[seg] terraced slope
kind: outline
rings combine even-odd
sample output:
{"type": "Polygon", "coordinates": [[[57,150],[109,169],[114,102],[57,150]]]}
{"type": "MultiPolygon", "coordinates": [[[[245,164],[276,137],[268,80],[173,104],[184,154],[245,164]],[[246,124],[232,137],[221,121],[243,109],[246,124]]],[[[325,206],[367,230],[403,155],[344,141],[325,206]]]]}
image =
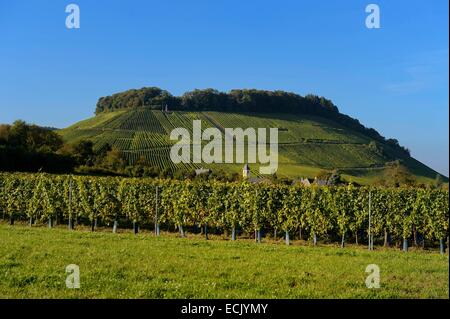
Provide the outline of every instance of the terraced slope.
{"type": "MultiPolygon", "coordinates": [[[[382,152],[375,150],[369,146],[370,138],[328,120],[318,117],[281,114],[245,114],[214,112],[163,112],[142,107],[106,113],[101,113],[94,117],[77,123],[60,131],[65,140],[71,142],[81,139],[90,139],[94,141],[96,150],[108,145],[119,147],[130,163],[134,163],[142,155],[155,166],[174,170],[185,169],[190,170],[201,167],[216,169],[219,167],[225,170],[239,172],[243,164],[173,164],[169,158],[170,147],[177,141],[171,141],[169,135],[174,128],[183,127],[192,132],[192,120],[201,120],[203,129],[210,127],[217,127],[222,131],[226,128],[260,128],[278,127],[279,131],[279,165],[277,174],[281,176],[298,177],[304,176],[312,177],[322,169],[340,169],[352,179],[359,182],[366,182],[381,172],[386,163],[398,158],[402,159],[412,172],[421,179],[433,179],[437,173],[421,163],[398,152],[387,145],[382,145],[382,152]]],[[[252,165],[252,172],[257,173],[257,165],[252,165]]]]}

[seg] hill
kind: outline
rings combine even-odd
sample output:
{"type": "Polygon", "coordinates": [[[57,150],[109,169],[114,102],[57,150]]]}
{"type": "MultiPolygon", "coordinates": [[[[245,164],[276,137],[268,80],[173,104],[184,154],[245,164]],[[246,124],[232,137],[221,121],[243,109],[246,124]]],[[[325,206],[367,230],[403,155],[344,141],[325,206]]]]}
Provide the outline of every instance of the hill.
{"type": "MultiPolygon", "coordinates": [[[[216,127],[221,131],[226,127],[240,127],[244,129],[248,127],[279,127],[279,164],[277,173],[278,177],[313,177],[323,170],[339,169],[347,180],[365,184],[370,182],[376,177],[381,175],[388,164],[398,160],[420,181],[432,181],[436,176],[437,172],[409,156],[402,148],[370,134],[365,134],[363,130],[350,128],[332,119],[317,115],[278,113],[245,113],[209,111],[176,111],[166,112],[150,107],[132,107],[106,112],[100,112],[95,116],[59,131],[66,142],[73,142],[83,139],[93,140],[96,149],[100,150],[108,145],[117,147],[131,164],[138,160],[141,156],[145,157],[152,165],[173,170],[192,170],[198,168],[222,169],[232,172],[241,172],[243,164],[173,164],[169,156],[171,146],[176,142],[169,139],[170,132],[177,127],[185,127],[192,133],[192,120],[201,120],[203,129],[207,127],[216,127]]],[[[252,167],[252,173],[257,173],[257,165],[252,167]]]]}

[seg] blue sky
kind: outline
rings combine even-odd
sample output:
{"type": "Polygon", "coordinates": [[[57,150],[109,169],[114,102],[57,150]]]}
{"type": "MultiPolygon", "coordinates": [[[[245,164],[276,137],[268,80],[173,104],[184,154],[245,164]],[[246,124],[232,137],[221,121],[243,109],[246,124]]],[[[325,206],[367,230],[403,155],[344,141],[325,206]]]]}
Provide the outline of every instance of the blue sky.
{"type": "Polygon", "coordinates": [[[71,0],[15,1],[0,0],[0,123],[9,123],[19,118],[33,123],[57,127],[64,127],[93,115],[97,97],[132,88],[157,85],[177,95],[192,89],[211,87],[226,91],[235,88],[279,89],[303,94],[312,93],[329,97],[342,112],[357,118],[366,126],[373,127],[386,137],[394,137],[411,150],[413,156],[447,176],[449,172],[448,9],[448,0],[344,1],[339,0],[299,1],[226,0],[156,1],[71,0]],[[81,28],[69,30],[65,26],[65,7],[70,3],[78,3],[81,13],[81,28]],[[367,29],[365,7],[370,3],[377,3],[381,10],[381,29],[367,29]]]}

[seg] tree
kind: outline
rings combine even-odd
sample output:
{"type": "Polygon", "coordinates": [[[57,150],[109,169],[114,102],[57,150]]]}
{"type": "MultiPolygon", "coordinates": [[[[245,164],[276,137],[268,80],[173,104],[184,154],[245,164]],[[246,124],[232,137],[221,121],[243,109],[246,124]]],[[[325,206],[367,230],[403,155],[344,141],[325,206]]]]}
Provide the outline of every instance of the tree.
{"type": "Polygon", "coordinates": [[[17,147],[21,147],[26,148],[26,144],[28,135],[29,128],[28,126],[24,121],[20,120],[16,120],[10,128],[9,130],[8,143],[10,145],[14,145],[17,147]]]}
{"type": "Polygon", "coordinates": [[[10,132],[10,130],[11,126],[6,124],[0,124],[0,145],[7,145],[8,143],[10,132]]]}
{"type": "Polygon", "coordinates": [[[436,177],[434,181],[433,185],[435,188],[439,188],[442,187],[443,183],[443,180],[441,175],[440,174],[436,174],[436,177]]]}
{"type": "Polygon", "coordinates": [[[65,144],[59,151],[59,153],[64,155],[71,156],[74,160],[77,165],[82,165],[93,166],[94,162],[95,155],[93,149],[94,143],[90,140],[80,140],[76,142],[71,144],[65,144]]]}
{"type": "Polygon", "coordinates": [[[389,187],[398,187],[402,185],[405,186],[411,186],[415,184],[415,180],[414,178],[405,166],[401,165],[399,162],[396,162],[389,164],[385,171],[382,178],[382,185],[389,187]]]}
{"type": "Polygon", "coordinates": [[[114,147],[109,151],[107,152],[102,162],[102,166],[113,171],[120,171],[124,169],[125,165],[125,161],[120,150],[118,148],[114,147]]]}

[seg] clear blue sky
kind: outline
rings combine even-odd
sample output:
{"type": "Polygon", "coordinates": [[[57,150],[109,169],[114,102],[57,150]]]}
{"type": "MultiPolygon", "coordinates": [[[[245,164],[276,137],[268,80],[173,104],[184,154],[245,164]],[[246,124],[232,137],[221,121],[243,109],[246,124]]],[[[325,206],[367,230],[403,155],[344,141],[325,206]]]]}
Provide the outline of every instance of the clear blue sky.
{"type": "Polygon", "coordinates": [[[17,119],[60,128],[93,115],[97,98],[118,91],[146,86],[158,86],[178,95],[188,90],[211,87],[226,91],[235,88],[281,89],[301,94],[314,93],[328,97],[345,113],[357,118],[367,126],[376,128],[383,136],[396,138],[412,151],[412,155],[448,177],[449,169],[448,10],[448,0],[345,1],[341,0],[300,1],[222,0],[137,1],[47,0],[43,1],[0,0],[0,122],[9,123],[17,119]],[[65,28],[65,7],[70,3],[78,4],[81,11],[81,29],[71,30],[65,28]],[[381,11],[381,29],[366,29],[365,24],[365,6],[370,3],[379,4],[381,11]]]}

